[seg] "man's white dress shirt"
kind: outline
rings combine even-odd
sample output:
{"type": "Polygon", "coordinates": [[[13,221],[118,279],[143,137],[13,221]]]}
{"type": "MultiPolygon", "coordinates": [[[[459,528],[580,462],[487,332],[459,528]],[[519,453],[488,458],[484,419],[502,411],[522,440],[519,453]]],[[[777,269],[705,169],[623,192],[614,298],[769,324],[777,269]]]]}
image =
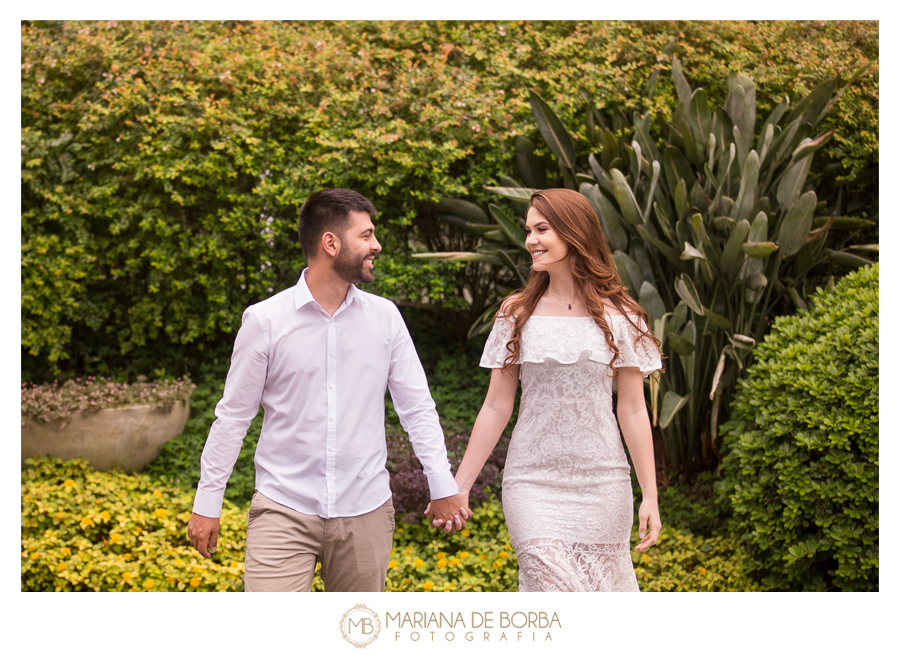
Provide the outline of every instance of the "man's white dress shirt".
{"type": "Polygon", "coordinates": [[[257,490],[269,498],[299,512],[327,518],[355,516],[375,510],[390,498],[384,418],[384,392],[389,386],[394,407],[424,469],[432,500],[459,493],[447,459],[443,434],[422,366],[398,308],[390,301],[350,286],[345,301],[330,318],[310,294],[304,269],[298,284],[246,309],[236,340],[223,394],[201,458],[201,475],[192,511],[202,516],[219,518],[226,485],[248,428],[262,404],[264,419],[255,457],[257,490]]]}

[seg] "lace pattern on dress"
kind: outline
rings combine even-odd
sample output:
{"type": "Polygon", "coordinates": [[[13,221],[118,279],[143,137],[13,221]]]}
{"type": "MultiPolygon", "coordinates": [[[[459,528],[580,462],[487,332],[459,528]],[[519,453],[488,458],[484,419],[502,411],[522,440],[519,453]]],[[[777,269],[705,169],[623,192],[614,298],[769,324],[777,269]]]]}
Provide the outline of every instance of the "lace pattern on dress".
{"type": "Polygon", "coordinates": [[[638,592],[639,590],[630,555],[630,545],[624,544],[571,543],[549,539],[535,539],[517,552],[519,564],[519,592],[550,592],[555,591],[578,592],[596,591],[611,592],[638,592]]]}
{"type": "MultiPolygon", "coordinates": [[[[588,360],[603,364],[610,364],[613,360],[613,355],[600,328],[591,317],[531,316],[523,327],[518,363],[541,363],[548,359],[564,364],[575,364],[586,351],[588,360]]],[[[635,344],[638,333],[624,315],[608,315],[607,318],[619,355],[614,364],[616,368],[627,367],[638,367],[645,376],[662,367],[659,353],[654,342],[644,336],[635,344]]],[[[497,317],[486,343],[479,366],[487,368],[499,368],[503,366],[508,352],[506,346],[512,337],[513,324],[509,318],[497,317]]],[[[646,324],[641,321],[641,328],[646,330],[646,324]]]]}

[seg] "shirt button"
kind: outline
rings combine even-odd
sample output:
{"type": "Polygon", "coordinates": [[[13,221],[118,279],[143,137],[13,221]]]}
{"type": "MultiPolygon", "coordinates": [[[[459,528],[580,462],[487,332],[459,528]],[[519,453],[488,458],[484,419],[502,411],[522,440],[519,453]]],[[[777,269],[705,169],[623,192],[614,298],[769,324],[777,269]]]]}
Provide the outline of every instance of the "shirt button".
{"type": "Polygon", "coordinates": [[[333,389],[334,388],[334,384],[329,384],[329,388],[333,389]]]}

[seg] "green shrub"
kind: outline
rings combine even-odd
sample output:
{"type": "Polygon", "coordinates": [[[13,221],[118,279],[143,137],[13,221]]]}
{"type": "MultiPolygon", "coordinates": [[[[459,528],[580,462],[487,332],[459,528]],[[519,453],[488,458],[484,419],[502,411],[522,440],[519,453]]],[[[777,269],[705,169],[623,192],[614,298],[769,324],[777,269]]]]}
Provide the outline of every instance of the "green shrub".
{"type": "MultiPolygon", "coordinates": [[[[294,236],[297,209],[312,190],[330,186],[352,187],[369,196],[383,212],[377,223],[386,252],[371,290],[402,300],[459,309],[466,295],[482,296],[486,271],[476,266],[412,263],[406,255],[420,247],[436,252],[465,241],[457,230],[437,228],[435,200],[453,195],[486,199],[480,186],[513,162],[512,137],[535,133],[524,90],[534,87],[559,106],[560,117],[568,124],[583,111],[582,101],[569,92],[580,85],[603,99],[604,107],[634,111],[639,90],[671,39],[695,86],[717,79],[734,66],[757,78],[770,99],[878,57],[878,22],[736,22],[732,23],[519,21],[481,22],[27,22],[21,40],[22,357],[29,379],[51,378],[58,370],[107,374],[107,369],[199,374],[211,360],[225,360],[243,308],[295,282],[303,261],[294,236]]],[[[840,137],[824,148],[851,174],[877,161],[877,67],[847,95],[834,121],[840,137]]],[[[661,79],[653,103],[666,108],[674,96],[672,85],[661,79]]]]}
{"type": "Polygon", "coordinates": [[[740,383],[732,408],[732,419],[723,429],[723,444],[729,451],[722,463],[720,490],[732,503],[734,529],[749,552],[749,564],[767,588],[789,590],[878,590],[878,416],[879,412],[878,325],[878,265],[846,275],[832,290],[820,290],[813,296],[811,311],[777,319],[769,335],[756,349],[756,363],[740,383]]]}
{"type": "Polygon", "coordinates": [[[186,531],[193,500],[193,492],[156,482],[146,475],[92,471],[84,460],[64,462],[58,459],[43,458],[26,460],[27,468],[22,474],[21,556],[22,591],[238,591],[243,588],[243,567],[247,510],[237,508],[226,502],[223,507],[218,551],[208,560],[198,554],[187,539],[186,531]]]}
{"type": "MultiPolygon", "coordinates": [[[[29,460],[22,475],[21,556],[22,591],[243,591],[247,506],[237,507],[225,501],[217,552],[208,561],[198,554],[185,537],[194,493],[153,480],[147,475],[92,471],[83,460],[64,462],[53,458],[29,460]]],[[[428,528],[426,521],[397,524],[386,586],[387,591],[517,591],[518,568],[500,505],[494,499],[473,510],[474,518],[465,530],[452,536],[428,528]]],[[[660,544],[644,554],[631,552],[642,591],[700,591],[753,590],[759,587],[742,572],[740,550],[731,539],[705,539],[665,529],[660,544]]],[[[312,590],[321,591],[324,587],[316,569],[312,590]]],[[[635,526],[631,544],[638,543],[635,526]]]]}

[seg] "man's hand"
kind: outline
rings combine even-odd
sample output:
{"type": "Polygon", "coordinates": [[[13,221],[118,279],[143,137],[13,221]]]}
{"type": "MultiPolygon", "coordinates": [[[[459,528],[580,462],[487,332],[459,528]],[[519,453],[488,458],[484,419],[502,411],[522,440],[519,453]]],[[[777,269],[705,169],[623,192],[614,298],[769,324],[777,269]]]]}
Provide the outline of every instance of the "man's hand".
{"type": "Polygon", "coordinates": [[[472,517],[472,513],[468,506],[468,492],[461,491],[456,495],[431,501],[425,511],[431,522],[432,527],[442,527],[445,533],[457,532],[466,526],[466,521],[472,517]]]}
{"type": "Polygon", "coordinates": [[[201,516],[195,513],[193,513],[189,521],[188,528],[188,537],[196,550],[204,557],[209,558],[211,553],[215,553],[217,546],[217,540],[219,529],[219,519],[201,516]]]}

